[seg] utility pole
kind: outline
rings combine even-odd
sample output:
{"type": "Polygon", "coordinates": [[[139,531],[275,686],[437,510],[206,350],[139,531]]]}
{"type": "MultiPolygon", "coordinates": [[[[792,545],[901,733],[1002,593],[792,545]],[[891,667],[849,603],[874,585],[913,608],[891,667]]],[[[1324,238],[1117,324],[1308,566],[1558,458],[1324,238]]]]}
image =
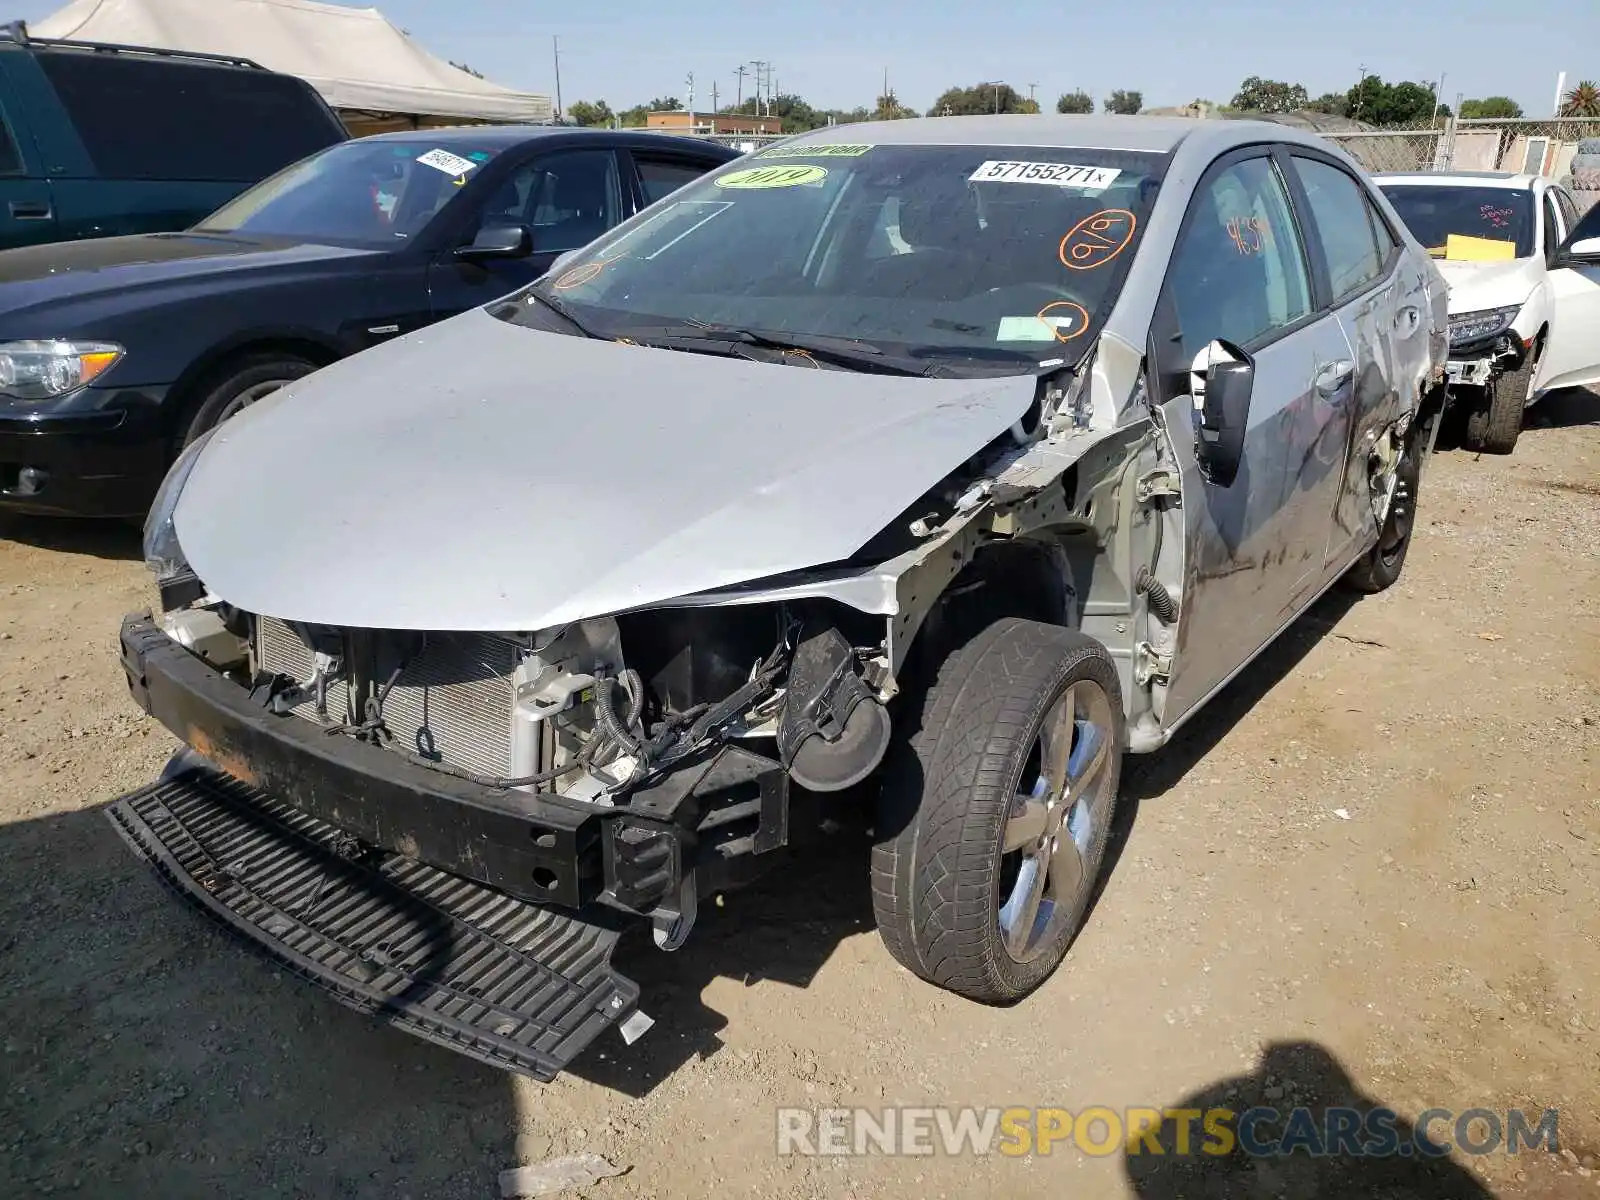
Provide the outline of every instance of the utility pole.
{"type": "Polygon", "coordinates": [[[692,71],[688,73],[686,80],[687,90],[687,101],[686,110],[691,115],[690,127],[692,132],[693,128],[694,100],[694,74],[692,71]]]}
{"type": "Polygon", "coordinates": [[[1350,114],[1352,119],[1359,120],[1364,94],[1364,82],[1368,72],[1362,63],[1359,67],[1360,76],[1358,83],[1356,100],[1354,111],[1350,114]]]}
{"type": "Polygon", "coordinates": [[[1035,103],[1035,94],[1038,83],[1028,83],[1029,93],[1029,98],[1030,104],[1035,103]]]}
{"type": "Polygon", "coordinates": [[[1561,71],[1558,76],[1552,113],[1559,117],[1566,92],[1567,71],[1561,71]]]}
{"type": "Polygon", "coordinates": [[[555,78],[555,116],[558,122],[561,120],[563,110],[562,106],[560,74],[559,41],[558,37],[553,36],[552,41],[555,78]]]}
{"type": "Polygon", "coordinates": [[[770,105],[771,91],[770,87],[771,77],[770,71],[771,63],[764,60],[754,60],[751,64],[755,71],[756,85],[757,115],[770,115],[770,105]],[[763,96],[767,98],[763,109],[763,96]]]}
{"type": "Polygon", "coordinates": [[[1434,97],[1435,101],[1430,118],[1430,129],[1436,128],[1443,94],[1443,84],[1448,75],[1442,72],[1438,83],[1434,89],[1434,97]]]}
{"type": "Polygon", "coordinates": [[[742,107],[742,86],[744,77],[747,73],[748,69],[746,64],[741,63],[736,69],[735,73],[737,81],[736,100],[736,109],[742,107]]]}

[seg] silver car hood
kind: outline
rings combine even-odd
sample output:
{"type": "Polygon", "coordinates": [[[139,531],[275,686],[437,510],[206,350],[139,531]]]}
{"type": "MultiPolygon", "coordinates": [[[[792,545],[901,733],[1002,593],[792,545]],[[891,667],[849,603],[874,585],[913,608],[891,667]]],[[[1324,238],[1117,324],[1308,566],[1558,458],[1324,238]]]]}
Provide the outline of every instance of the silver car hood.
{"type": "Polygon", "coordinates": [[[517,327],[476,310],[323,369],[258,403],[218,429],[201,454],[175,508],[175,529],[191,566],[214,594],[245,611],[314,623],[374,628],[506,631],[542,628],[847,558],[939,480],[1024,416],[1034,397],[1034,377],[938,380],[814,369],[623,345],[517,327]]]}

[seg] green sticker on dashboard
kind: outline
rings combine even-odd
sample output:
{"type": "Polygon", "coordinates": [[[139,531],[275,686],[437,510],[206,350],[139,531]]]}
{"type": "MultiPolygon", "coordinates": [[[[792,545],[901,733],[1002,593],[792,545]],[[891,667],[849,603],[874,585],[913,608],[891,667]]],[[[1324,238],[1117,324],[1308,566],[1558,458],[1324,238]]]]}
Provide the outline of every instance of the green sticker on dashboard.
{"type": "Polygon", "coordinates": [[[865,153],[873,147],[866,144],[803,144],[794,146],[777,146],[756,152],[752,157],[763,158],[790,157],[855,157],[865,153]]]}

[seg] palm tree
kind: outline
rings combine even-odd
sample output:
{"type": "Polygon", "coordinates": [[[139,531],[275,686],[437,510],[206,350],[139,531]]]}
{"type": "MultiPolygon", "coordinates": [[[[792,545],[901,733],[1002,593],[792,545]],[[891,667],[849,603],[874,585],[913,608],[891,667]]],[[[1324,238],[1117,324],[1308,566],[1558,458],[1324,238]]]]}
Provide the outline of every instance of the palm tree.
{"type": "Polygon", "coordinates": [[[1563,98],[1560,115],[1566,117],[1600,118],[1600,85],[1591,80],[1584,80],[1567,92],[1563,98]]]}

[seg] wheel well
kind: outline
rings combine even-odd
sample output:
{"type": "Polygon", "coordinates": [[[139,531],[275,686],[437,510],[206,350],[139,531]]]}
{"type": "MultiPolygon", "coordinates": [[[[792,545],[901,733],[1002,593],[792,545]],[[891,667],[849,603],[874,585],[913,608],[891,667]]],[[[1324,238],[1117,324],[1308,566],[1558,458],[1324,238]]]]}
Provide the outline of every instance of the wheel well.
{"type": "Polygon", "coordinates": [[[914,672],[935,671],[944,658],[998,619],[1013,617],[1066,626],[1076,625],[1077,617],[1071,570],[1066,553],[1053,543],[1024,539],[987,543],[946,587],[917,634],[911,653],[914,672]]]}
{"type": "Polygon", "coordinates": [[[330,364],[340,357],[337,351],[324,344],[309,339],[285,337],[263,339],[230,346],[225,349],[211,352],[192,363],[171,390],[172,403],[168,407],[167,434],[176,435],[184,429],[214,383],[236,370],[245,360],[272,354],[281,354],[304,359],[319,368],[330,364]]]}

